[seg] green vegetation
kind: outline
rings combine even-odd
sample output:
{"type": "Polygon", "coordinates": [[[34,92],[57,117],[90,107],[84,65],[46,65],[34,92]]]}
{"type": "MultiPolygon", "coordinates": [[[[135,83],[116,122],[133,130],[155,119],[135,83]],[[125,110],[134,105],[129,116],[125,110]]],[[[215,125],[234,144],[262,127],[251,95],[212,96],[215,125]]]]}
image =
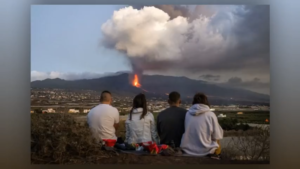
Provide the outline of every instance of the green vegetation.
{"type": "Polygon", "coordinates": [[[156,122],[157,118],[157,117],[159,113],[153,113],[153,115],[156,122]]]}
{"type": "Polygon", "coordinates": [[[38,114],[42,114],[42,110],[40,109],[36,109],[35,108],[34,113],[38,114]]]}
{"type": "Polygon", "coordinates": [[[266,122],[266,119],[270,120],[270,112],[268,111],[251,111],[243,112],[243,114],[238,114],[237,115],[238,111],[230,111],[226,112],[224,111],[222,112],[216,112],[215,111],[216,115],[223,114],[227,116],[226,118],[219,118],[222,119],[234,119],[238,120],[238,123],[246,123],[263,124],[269,124],[269,122],[266,122]]]}
{"type": "Polygon", "coordinates": [[[229,130],[241,130],[245,131],[250,129],[251,128],[248,124],[244,123],[242,123],[238,125],[239,121],[237,119],[227,118],[222,118],[224,119],[219,119],[219,123],[220,125],[223,129],[228,131],[229,130]]]}

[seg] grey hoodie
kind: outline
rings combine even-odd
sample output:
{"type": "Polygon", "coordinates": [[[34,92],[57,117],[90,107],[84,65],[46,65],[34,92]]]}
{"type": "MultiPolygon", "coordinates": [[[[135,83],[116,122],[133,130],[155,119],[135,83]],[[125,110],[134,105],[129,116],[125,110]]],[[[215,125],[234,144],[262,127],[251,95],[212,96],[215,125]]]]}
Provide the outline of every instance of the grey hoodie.
{"type": "Polygon", "coordinates": [[[221,127],[218,122],[216,115],[212,112],[208,106],[203,104],[194,104],[188,111],[186,115],[185,122],[185,132],[182,137],[181,144],[181,149],[186,153],[191,155],[200,156],[205,156],[209,154],[213,154],[219,146],[216,140],[219,140],[223,138],[223,131],[221,127]]]}
{"type": "Polygon", "coordinates": [[[207,112],[211,112],[210,108],[206,105],[202,104],[194,104],[193,107],[192,105],[188,111],[188,113],[194,116],[198,116],[199,115],[207,112]]]}

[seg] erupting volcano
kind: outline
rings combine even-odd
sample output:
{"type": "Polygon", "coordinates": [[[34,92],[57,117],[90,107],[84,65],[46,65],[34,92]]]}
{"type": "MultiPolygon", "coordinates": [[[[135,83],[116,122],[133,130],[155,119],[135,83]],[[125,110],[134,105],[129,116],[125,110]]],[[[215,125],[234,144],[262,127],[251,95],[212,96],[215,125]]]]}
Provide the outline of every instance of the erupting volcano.
{"type": "Polygon", "coordinates": [[[135,73],[132,81],[132,85],[135,87],[139,88],[144,91],[146,92],[150,92],[146,90],[142,88],[141,89],[140,79],[139,81],[139,76],[136,74],[135,73]]]}
{"type": "Polygon", "coordinates": [[[140,82],[139,84],[139,79],[136,73],[134,76],[133,83],[132,81],[133,86],[138,87],[138,88],[141,87],[140,82]]]}

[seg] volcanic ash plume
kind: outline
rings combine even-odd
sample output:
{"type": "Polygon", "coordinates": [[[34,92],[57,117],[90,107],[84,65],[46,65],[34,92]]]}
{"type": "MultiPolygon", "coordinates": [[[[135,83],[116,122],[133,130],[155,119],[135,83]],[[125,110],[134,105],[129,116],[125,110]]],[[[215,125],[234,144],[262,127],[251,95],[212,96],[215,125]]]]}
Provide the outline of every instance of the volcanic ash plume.
{"type": "Polygon", "coordinates": [[[267,6],[197,6],[188,12],[180,12],[181,8],[177,8],[168,6],[152,6],[135,9],[132,7],[126,7],[115,12],[109,20],[102,25],[101,30],[103,35],[102,44],[106,47],[121,52],[130,60],[134,74],[137,72],[141,75],[143,71],[155,72],[170,71],[174,72],[185,71],[191,73],[198,73],[202,71],[213,71],[217,72],[230,71],[249,71],[268,72],[269,60],[269,11],[267,6]]]}
{"type": "Polygon", "coordinates": [[[145,70],[158,69],[155,65],[150,64],[158,62],[162,63],[183,61],[190,57],[194,57],[195,53],[201,53],[201,55],[197,55],[199,59],[203,58],[201,64],[212,62],[227,44],[222,35],[217,31],[219,30],[211,28],[210,18],[199,16],[199,18],[189,22],[187,18],[179,16],[171,20],[169,15],[160,9],[153,7],[145,7],[139,10],[131,7],[127,7],[114,12],[112,18],[102,25],[102,30],[104,38],[103,43],[106,47],[114,49],[126,54],[134,65],[136,65],[145,70]],[[204,54],[210,52],[209,56],[204,54]]]}

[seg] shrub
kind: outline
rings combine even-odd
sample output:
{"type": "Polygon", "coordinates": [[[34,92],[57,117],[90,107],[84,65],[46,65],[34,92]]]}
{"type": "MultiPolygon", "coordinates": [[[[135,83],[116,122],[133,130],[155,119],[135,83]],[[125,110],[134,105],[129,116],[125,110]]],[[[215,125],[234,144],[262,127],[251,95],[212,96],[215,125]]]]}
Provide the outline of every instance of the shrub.
{"type": "Polygon", "coordinates": [[[31,120],[31,155],[32,163],[54,163],[58,164],[65,163],[75,163],[79,161],[83,161],[87,163],[91,162],[95,162],[98,158],[105,158],[108,156],[107,152],[101,151],[101,145],[93,139],[89,129],[86,127],[79,126],[74,120],[72,116],[68,114],[33,114],[31,120]]]}
{"type": "Polygon", "coordinates": [[[123,116],[127,115],[129,113],[121,112],[120,115],[123,116]]]}
{"type": "Polygon", "coordinates": [[[269,128],[259,128],[255,129],[236,133],[236,136],[231,138],[231,140],[226,147],[226,148],[223,149],[222,154],[224,158],[231,159],[247,160],[260,161],[269,161],[270,159],[270,132],[269,128]]]}
{"type": "Polygon", "coordinates": [[[238,123],[237,119],[225,118],[221,119],[219,121],[220,126],[225,130],[232,130],[236,129],[237,123],[238,123]]]}
{"type": "Polygon", "coordinates": [[[40,109],[36,109],[35,108],[34,113],[38,114],[42,114],[42,110],[40,109]]]}
{"type": "Polygon", "coordinates": [[[236,126],[236,129],[246,131],[250,129],[251,127],[247,124],[243,123],[241,124],[236,126]]]}
{"type": "Polygon", "coordinates": [[[244,123],[238,124],[239,122],[237,119],[233,118],[223,118],[225,119],[220,119],[219,122],[220,126],[225,130],[241,130],[245,131],[251,129],[251,128],[248,124],[244,123]]]}

